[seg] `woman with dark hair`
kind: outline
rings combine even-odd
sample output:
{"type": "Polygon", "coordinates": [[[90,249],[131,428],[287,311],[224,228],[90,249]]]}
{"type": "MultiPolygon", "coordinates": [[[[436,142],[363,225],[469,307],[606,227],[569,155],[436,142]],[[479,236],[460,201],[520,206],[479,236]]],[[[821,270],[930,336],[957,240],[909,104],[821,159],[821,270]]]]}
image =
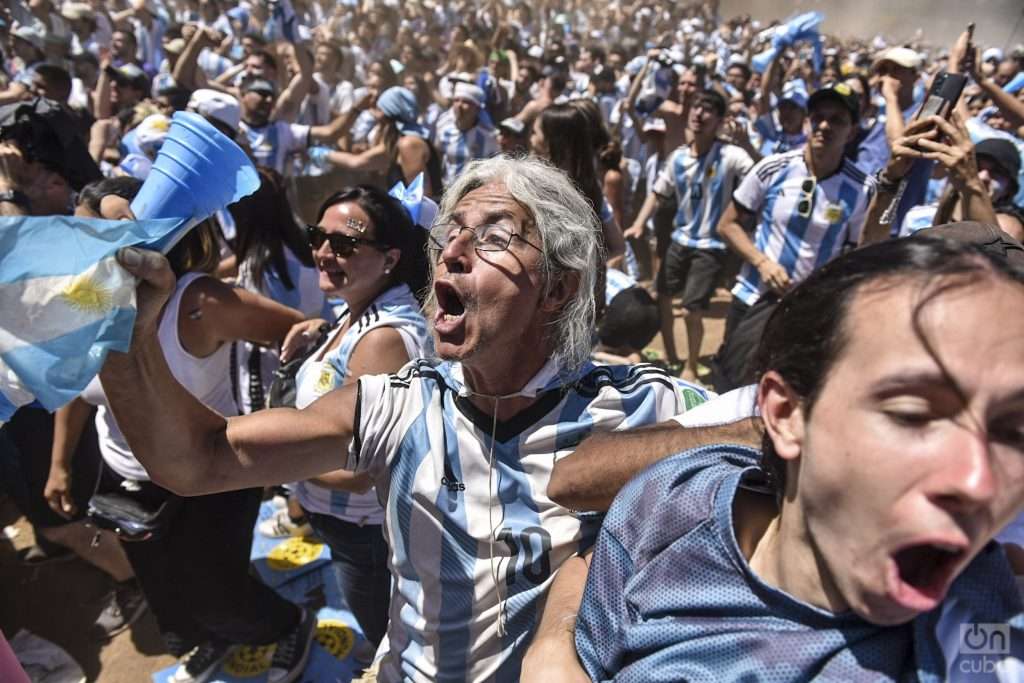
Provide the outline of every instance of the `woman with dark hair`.
{"type": "Polygon", "coordinates": [[[441,186],[441,165],[440,158],[428,139],[429,134],[426,128],[419,123],[419,110],[415,94],[406,88],[396,86],[386,90],[377,98],[376,103],[370,110],[377,124],[370,133],[371,146],[358,153],[320,148],[311,153],[317,159],[345,169],[384,173],[387,188],[398,182],[408,185],[421,173],[425,173],[424,190],[426,195],[433,196],[439,193],[441,186]]]}
{"type": "MultiPolygon", "coordinates": [[[[176,683],[206,680],[229,654],[234,644],[267,645],[277,643],[268,681],[291,681],[304,667],[315,626],[315,615],[287,601],[248,573],[252,534],[262,496],[261,488],[183,498],[153,483],[132,452],[107,405],[105,393],[97,377],[74,402],[57,411],[51,480],[66,481],[69,461],[93,404],[97,405],[96,426],[105,467],[97,493],[121,495],[144,509],[165,508],[160,534],[123,545],[170,653],[182,660],[170,679],[176,683]]],[[[205,221],[185,235],[167,256],[177,280],[176,290],[162,311],[157,334],[167,366],[183,388],[223,415],[238,415],[229,379],[231,342],[244,338],[272,345],[283,339],[291,327],[303,319],[303,314],[252,292],[232,287],[211,276],[218,263],[215,234],[211,221],[205,221]]],[[[129,203],[142,183],[129,177],[104,180],[85,188],[75,215],[132,220],[129,203]]]]}
{"type": "MultiPolygon", "coordinates": [[[[429,271],[425,248],[427,230],[413,224],[401,203],[373,186],[353,186],[328,198],[319,211],[317,225],[306,228],[320,277],[320,287],[329,297],[343,299],[345,303],[334,325],[303,364],[296,377],[296,407],[302,409],[333,389],[356,382],[364,374],[395,373],[410,360],[424,355],[428,342],[427,326],[420,309],[426,293],[429,271]]],[[[385,513],[366,475],[338,470],[298,484],[294,492],[310,524],[329,545],[341,589],[372,648],[359,656],[365,665],[386,631],[390,593],[389,554],[382,528],[385,513]]],[[[283,357],[288,358],[323,325],[323,321],[308,321],[292,328],[284,345],[283,357]]]]}
{"type": "Polygon", "coordinates": [[[555,104],[544,109],[536,119],[530,139],[530,147],[532,153],[551,162],[555,166],[567,173],[588,200],[602,223],[604,249],[609,260],[622,256],[624,252],[624,241],[621,229],[604,198],[595,163],[595,149],[587,117],[580,109],[569,104],[555,104]]]}
{"type": "MultiPolygon", "coordinates": [[[[318,275],[303,231],[296,221],[281,176],[271,169],[262,167],[258,171],[262,183],[256,192],[231,205],[228,209],[236,227],[233,258],[236,265],[236,285],[299,311],[307,318],[329,317],[330,309],[318,284],[318,275]]],[[[234,375],[231,379],[240,411],[244,414],[263,408],[274,370],[280,365],[278,350],[243,340],[232,345],[234,375]]]]}
{"type": "MultiPolygon", "coordinates": [[[[661,460],[625,485],[606,516],[590,567],[575,634],[576,651],[590,679],[675,680],[762,678],[779,660],[787,663],[778,680],[945,680],[950,672],[971,670],[973,650],[958,649],[964,625],[979,622],[1005,624],[1007,644],[1024,637],[1024,608],[1007,553],[992,539],[1024,510],[1024,349],[1018,341],[1024,333],[1024,269],[1009,262],[1007,248],[922,237],[877,243],[831,261],[785,295],[767,325],[760,348],[757,404],[764,423],[763,453],[736,445],[710,445],[661,460]]],[[[1024,657],[1019,643],[996,655],[988,666],[1012,672],[1024,657]]],[[[553,587],[549,605],[565,597],[568,583],[553,587]]],[[[560,570],[587,572],[581,560],[560,570]]],[[[539,637],[534,650],[551,654],[539,637]]]]}

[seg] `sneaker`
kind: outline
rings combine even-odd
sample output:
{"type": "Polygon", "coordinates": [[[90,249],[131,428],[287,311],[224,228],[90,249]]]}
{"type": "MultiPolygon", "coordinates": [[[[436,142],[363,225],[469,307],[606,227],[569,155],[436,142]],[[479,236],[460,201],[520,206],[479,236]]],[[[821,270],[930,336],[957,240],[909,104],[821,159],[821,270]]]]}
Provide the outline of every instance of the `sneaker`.
{"type": "Polygon", "coordinates": [[[311,650],[312,641],[316,631],[317,621],[316,615],[312,611],[303,609],[300,624],[277,643],[267,677],[267,683],[292,683],[301,675],[308,661],[311,650]]]}
{"type": "Polygon", "coordinates": [[[98,617],[93,630],[99,639],[106,640],[122,632],[133,624],[143,613],[147,606],[144,594],[136,581],[132,580],[118,584],[115,588],[107,597],[107,604],[98,617]]]}
{"type": "Polygon", "coordinates": [[[172,683],[204,683],[210,679],[230,653],[231,645],[223,642],[207,641],[195,647],[183,657],[178,668],[174,672],[168,680],[172,683]]]}
{"type": "Polygon", "coordinates": [[[260,522],[257,527],[259,532],[264,536],[271,538],[302,537],[313,534],[313,530],[304,517],[297,521],[292,520],[285,509],[280,509],[270,517],[260,522]]]}

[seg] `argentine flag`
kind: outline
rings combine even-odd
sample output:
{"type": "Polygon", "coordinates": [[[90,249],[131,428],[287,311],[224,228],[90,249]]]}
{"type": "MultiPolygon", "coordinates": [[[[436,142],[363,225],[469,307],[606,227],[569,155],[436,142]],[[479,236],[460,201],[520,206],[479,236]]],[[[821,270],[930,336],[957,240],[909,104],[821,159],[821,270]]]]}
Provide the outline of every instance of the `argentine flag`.
{"type": "Polygon", "coordinates": [[[18,407],[36,400],[51,412],[76,397],[99,371],[109,350],[128,351],[136,310],[136,279],[116,262],[115,256],[120,247],[161,244],[170,236],[178,237],[184,221],[179,218],[132,221],[115,221],[57,216],[0,218],[0,423],[6,422],[18,407]]]}

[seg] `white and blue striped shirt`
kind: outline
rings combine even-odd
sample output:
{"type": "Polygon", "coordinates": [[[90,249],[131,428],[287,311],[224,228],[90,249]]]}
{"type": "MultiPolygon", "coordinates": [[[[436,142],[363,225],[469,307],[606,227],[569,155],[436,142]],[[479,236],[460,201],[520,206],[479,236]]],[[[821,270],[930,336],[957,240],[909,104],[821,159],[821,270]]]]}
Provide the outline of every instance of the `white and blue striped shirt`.
{"type": "MultiPolygon", "coordinates": [[[[429,340],[426,323],[417,301],[407,285],[403,284],[391,288],[376,298],[359,319],[353,322],[344,332],[337,346],[326,353],[318,350],[303,363],[296,377],[296,408],[304,408],[325,394],[344,385],[350,376],[349,361],[359,341],[369,332],[380,327],[392,327],[399,333],[409,358],[419,358],[427,351],[429,340]]],[[[302,481],[295,489],[298,501],[306,511],[333,516],[361,526],[365,524],[383,524],[384,512],[374,488],[360,495],[323,487],[309,481],[302,481]]],[[[348,321],[349,313],[346,306],[324,346],[331,344],[348,321]]]]}
{"type": "Polygon", "coordinates": [[[286,161],[289,155],[307,149],[309,137],[309,126],[279,121],[271,122],[261,127],[252,127],[242,120],[239,125],[248,142],[254,162],[259,165],[268,166],[284,176],[286,161]]]}
{"type": "Polygon", "coordinates": [[[754,164],[749,155],[739,147],[716,140],[704,156],[694,156],[689,145],[681,145],[670,156],[654,183],[652,191],[662,199],[669,200],[674,195],[678,206],[672,238],[676,243],[693,248],[725,250],[726,246],[719,235],[717,226],[732,193],[754,164]]]}
{"type": "Polygon", "coordinates": [[[475,126],[466,131],[460,130],[456,124],[455,117],[451,110],[447,110],[437,121],[433,144],[442,157],[442,173],[444,186],[449,186],[470,161],[488,158],[497,154],[499,149],[496,139],[495,131],[478,120],[475,126]]]}
{"type": "MultiPolygon", "coordinates": [[[[875,182],[848,159],[844,159],[839,170],[829,177],[819,179],[814,183],[813,200],[810,215],[806,217],[799,215],[798,206],[803,198],[802,185],[811,174],[805,163],[802,150],[767,157],[756,164],[737,189],[733,198],[740,207],[755,214],[758,222],[754,239],[756,248],[783,267],[793,282],[797,283],[839,254],[846,247],[856,246],[860,239],[868,207],[875,191],[875,182]]],[[[732,294],[748,305],[754,304],[767,289],[755,267],[744,262],[732,294]]]]}
{"type": "Polygon", "coordinates": [[[390,648],[381,665],[379,680],[518,681],[521,661],[539,618],[538,602],[552,583],[554,569],[592,544],[601,521],[599,516],[572,512],[553,503],[545,494],[554,464],[592,432],[632,428],[665,420],[687,407],[666,373],[650,365],[598,367],[588,364],[566,385],[550,361],[523,391],[539,391],[537,401],[510,420],[497,422],[469,402],[460,363],[421,360],[409,364],[396,374],[360,378],[356,425],[347,467],[372,474],[385,508],[385,532],[392,554],[393,589],[388,637],[390,648]],[[499,615],[505,615],[506,635],[498,635],[499,615]]]}

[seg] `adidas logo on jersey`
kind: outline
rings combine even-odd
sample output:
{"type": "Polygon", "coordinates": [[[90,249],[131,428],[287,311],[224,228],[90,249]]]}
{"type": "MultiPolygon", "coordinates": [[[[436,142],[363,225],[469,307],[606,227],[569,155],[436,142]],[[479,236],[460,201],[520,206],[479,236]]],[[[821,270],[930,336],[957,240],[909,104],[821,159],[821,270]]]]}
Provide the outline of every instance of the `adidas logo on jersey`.
{"type": "Polygon", "coordinates": [[[465,484],[453,478],[449,479],[448,477],[442,477],[441,482],[442,486],[446,487],[449,492],[465,491],[465,484]]]}

